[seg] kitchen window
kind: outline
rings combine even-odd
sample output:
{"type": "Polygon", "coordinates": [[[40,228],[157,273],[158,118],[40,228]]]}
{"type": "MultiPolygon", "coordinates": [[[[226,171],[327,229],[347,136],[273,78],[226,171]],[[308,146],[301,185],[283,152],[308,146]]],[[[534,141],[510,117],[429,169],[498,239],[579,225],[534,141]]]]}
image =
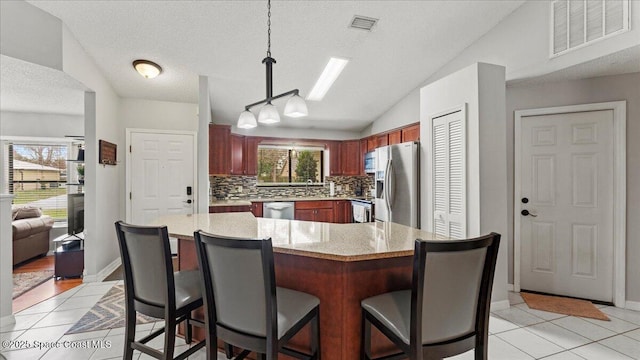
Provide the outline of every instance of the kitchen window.
{"type": "Polygon", "coordinates": [[[293,147],[278,145],[258,145],[258,172],[257,181],[258,185],[299,185],[311,183],[321,183],[324,176],[324,148],[316,147],[293,147]]]}

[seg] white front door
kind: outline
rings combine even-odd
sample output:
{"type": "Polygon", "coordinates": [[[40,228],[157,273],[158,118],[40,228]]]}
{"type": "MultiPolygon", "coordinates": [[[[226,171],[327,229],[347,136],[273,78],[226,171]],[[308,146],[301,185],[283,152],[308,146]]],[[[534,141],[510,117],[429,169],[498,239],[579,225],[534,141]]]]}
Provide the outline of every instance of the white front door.
{"type": "Polygon", "coordinates": [[[613,110],[604,110],[521,117],[521,157],[515,161],[520,161],[520,198],[514,200],[519,203],[521,213],[516,213],[520,218],[521,264],[521,289],[610,302],[613,301],[613,267],[614,263],[613,216],[613,181],[614,177],[613,140],[613,110]]]}
{"type": "Polygon", "coordinates": [[[194,163],[194,135],[182,134],[138,132],[131,132],[130,172],[129,176],[130,186],[130,222],[139,225],[147,224],[161,216],[171,214],[192,214],[195,208],[194,163]],[[191,188],[189,195],[187,187],[191,188]]]}

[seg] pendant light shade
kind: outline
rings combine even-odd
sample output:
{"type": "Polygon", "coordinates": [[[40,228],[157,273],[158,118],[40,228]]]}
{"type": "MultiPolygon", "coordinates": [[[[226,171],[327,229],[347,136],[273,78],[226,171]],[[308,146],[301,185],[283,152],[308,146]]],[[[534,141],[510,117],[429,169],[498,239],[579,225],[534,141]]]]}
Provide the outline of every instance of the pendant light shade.
{"type": "Polygon", "coordinates": [[[280,122],[280,117],[278,113],[277,108],[269,102],[263,106],[259,113],[258,122],[265,124],[271,124],[275,123],[280,122]]]}
{"type": "Polygon", "coordinates": [[[308,111],[306,103],[303,98],[296,94],[295,94],[286,103],[284,111],[284,115],[289,117],[296,118],[303,117],[308,115],[308,111]]]}
{"type": "Polygon", "coordinates": [[[253,113],[248,110],[244,110],[240,115],[237,125],[238,128],[247,129],[255,128],[257,125],[256,119],[253,113]]]}

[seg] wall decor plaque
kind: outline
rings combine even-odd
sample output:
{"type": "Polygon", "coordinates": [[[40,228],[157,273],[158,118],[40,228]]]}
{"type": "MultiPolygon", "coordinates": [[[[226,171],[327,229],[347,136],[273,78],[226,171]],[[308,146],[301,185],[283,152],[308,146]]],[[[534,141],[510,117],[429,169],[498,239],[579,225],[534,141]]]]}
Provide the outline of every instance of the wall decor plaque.
{"type": "Polygon", "coordinates": [[[116,165],[116,161],[117,145],[103,140],[99,140],[99,163],[105,165],[116,165]]]}

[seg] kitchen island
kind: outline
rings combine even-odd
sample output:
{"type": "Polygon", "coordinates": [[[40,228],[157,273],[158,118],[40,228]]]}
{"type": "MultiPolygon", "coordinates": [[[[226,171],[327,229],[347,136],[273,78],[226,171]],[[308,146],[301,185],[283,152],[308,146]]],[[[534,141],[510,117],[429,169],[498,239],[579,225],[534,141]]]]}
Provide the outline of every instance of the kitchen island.
{"type": "MultiPolygon", "coordinates": [[[[392,223],[367,223],[339,224],[277,219],[256,218],[250,213],[232,213],[184,215],[173,215],[160,218],[155,225],[167,225],[170,236],[179,238],[178,262],[180,270],[197,269],[197,261],[193,239],[193,232],[200,229],[207,232],[224,236],[251,238],[272,238],[277,285],[313,294],[320,299],[320,324],[322,357],[326,359],[358,359],[361,338],[360,331],[361,312],[360,301],[365,298],[390,291],[411,288],[412,259],[415,239],[436,240],[447,239],[428,232],[392,223]]],[[[374,351],[385,352],[391,345],[381,337],[374,338],[374,351]]],[[[293,339],[303,349],[308,337],[304,332],[293,339]]]]}

